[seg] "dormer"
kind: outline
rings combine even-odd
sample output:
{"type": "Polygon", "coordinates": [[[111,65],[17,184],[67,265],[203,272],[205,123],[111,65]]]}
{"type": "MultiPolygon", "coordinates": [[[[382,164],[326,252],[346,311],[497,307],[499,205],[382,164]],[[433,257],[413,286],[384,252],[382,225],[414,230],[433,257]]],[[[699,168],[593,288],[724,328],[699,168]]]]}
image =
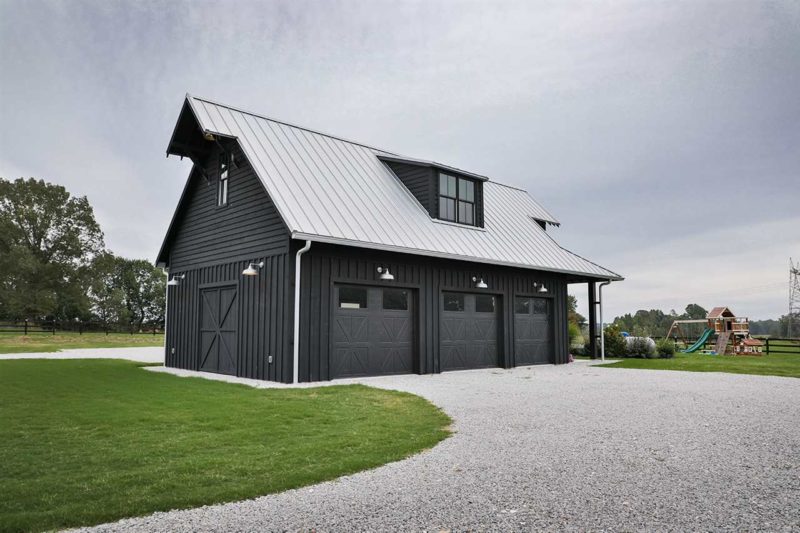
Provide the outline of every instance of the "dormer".
{"type": "Polygon", "coordinates": [[[473,227],[484,228],[483,191],[483,183],[489,180],[486,177],[430,161],[387,155],[377,156],[386,164],[426,210],[432,218],[446,222],[473,227]]]}

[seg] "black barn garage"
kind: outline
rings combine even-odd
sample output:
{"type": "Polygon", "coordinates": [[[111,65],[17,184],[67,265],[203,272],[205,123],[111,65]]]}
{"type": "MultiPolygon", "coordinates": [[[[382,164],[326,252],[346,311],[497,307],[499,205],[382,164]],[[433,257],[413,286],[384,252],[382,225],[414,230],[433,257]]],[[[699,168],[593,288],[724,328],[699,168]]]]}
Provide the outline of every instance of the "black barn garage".
{"type": "Polygon", "coordinates": [[[194,164],[156,262],[169,271],[166,349],[166,366],[286,382],[326,380],[349,377],[562,363],[568,360],[567,287],[569,283],[589,283],[591,297],[596,281],[619,280],[620,276],[562,248],[546,232],[559,222],[524,191],[439,163],[407,157],[187,95],[167,151],[190,159],[194,164]]]}

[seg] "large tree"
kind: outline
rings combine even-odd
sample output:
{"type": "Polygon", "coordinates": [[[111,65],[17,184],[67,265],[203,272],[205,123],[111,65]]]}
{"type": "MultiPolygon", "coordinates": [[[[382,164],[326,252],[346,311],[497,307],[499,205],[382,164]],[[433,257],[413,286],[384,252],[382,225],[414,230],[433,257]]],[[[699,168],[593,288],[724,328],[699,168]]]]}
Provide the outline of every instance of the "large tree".
{"type": "Polygon", "coordinates": [[[12,181],[0,178],[0,313],[7,318],[43,318],[47,316],[62,319],[85,318],[88,314],[88,300],[85,289],[84,269],[103,248],[103,236],[87,198],[72,196],[64,187],[31,178],[12,181]]]}
{"type": "Polygon", "coordinates": [[[690,319],[703,319],[707,317],[708,311],[698,304],[693,303],[687,305],[685,309],[685,318],[690,319]]]}
{"type": "Polygon", "coordinates": [[[133,260],[121,258],[117,258],[116,273],[116,285],[121,291],[126,316],[132,328],[140,330],[145,323],[163,323],[164,315],[166,279],[164,273],[149,262],[144,260],[133,260]]]}

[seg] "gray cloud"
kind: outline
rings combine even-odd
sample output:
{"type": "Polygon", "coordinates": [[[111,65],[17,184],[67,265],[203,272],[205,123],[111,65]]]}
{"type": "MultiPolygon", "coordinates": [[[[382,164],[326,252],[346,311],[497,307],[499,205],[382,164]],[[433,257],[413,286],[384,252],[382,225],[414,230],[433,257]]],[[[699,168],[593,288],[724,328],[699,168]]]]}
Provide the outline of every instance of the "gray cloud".
{"type": "Polygon", "coordinates": [[[32,175],[60,183],[92,200],[112,250],[129,256],[154,257],[190,166],[163,156],[184,92],[191,92],[415,156],[433,158],[527,188],[565,223],[553,233],[564,245],[626,275],[629,280],[610,289],[609,311],[614,314],[643,307],[675,308],[689,301],[740,306],[737,312],[770,317],[786,311],[786,291],[775,285],[786,280],[786,257],[800,254],[797,205],[800,198],[800,4],[793,2],[618,2],[610,4],[546,2],[236,2],[52,2],[0,0],[0,176],[32,175]]]}

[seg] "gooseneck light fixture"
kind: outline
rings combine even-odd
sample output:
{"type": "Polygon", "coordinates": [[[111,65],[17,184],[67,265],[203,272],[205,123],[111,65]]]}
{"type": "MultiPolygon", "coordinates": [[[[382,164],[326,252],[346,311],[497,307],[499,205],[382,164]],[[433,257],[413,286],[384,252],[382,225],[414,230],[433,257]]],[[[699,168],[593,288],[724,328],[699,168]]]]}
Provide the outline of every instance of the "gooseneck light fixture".
{"type": "Polygon", "coordinates": [[[484,289],[488,288],[488,285],[484,282],[483,278],[479,278],[476,276],[471,277],[475,287],[475,288],[484,289]]]}
{"type": "Polygon", "coordinates": [[[535,283],[534,286],[538,285],[538,287],[537,292],[543,294],[548,292],[547,288],[545,287],[543,283],[535,283]]]}
{"type": "Polygon", "coordinates": [[[254,276],[258,275],[260,269],[263,268],[265,263],[262,260],[258,263],[251,263],[242,271],[242,275],[247,276],[254,276]]]}
{"type": "Polygon", "coordinates": [[[184,274],[180,274],[182,275],[176,275],[171,278],[167,283],[168,286],[179,286],[181,282],[181,280],[185,279],[186,275],[184,274]]]}
{"type": "Polygon", "coordinates": [[[391,273],[388,267],[378,266],[376,271],[380,274],[379,279],[385,281],[393,281],[394,277],[391,273]]]}

